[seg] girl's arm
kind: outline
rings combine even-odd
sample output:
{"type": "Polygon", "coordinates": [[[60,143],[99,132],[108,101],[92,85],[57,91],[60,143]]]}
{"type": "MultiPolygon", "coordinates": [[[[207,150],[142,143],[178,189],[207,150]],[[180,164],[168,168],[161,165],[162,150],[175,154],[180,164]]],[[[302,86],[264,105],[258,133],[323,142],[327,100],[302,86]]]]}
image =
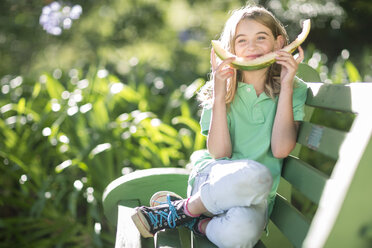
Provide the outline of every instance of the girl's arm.
{"type": "Polygon", "coordinates": [[[232,151],[232,147],[228,128],[227,119],[227,109],[225,101],[227,80],[233,77],[235,72],[228,64],[232,62],[235,58],[230,58],[225,60],[217,66],[216,61],[215,54],[212,48],[211,55],[211,60],[213,77],[214,81],[213,102],[210,126],[207,141],[207,145],[208,151],[212,157],[216,159],[224,157],[231,157],[232,151]]]}
{"type": "Polygon", "coordinates": [[[283,158],[287,157],[296,145],[297,131],[299,123],[294,121],[292,103],[293,89],[287,89],[285,90],[281,90],[279,97],[278,105],[273,127],[271,142],[271,147],[274,157],[279,158],[283,158]]]}
{"type": "Polygon", "coordinates": [[[282,69],[280,78],[281,82],[281,90],[279,96],[277,110],[274,122],[271,141],[271,147],[273,155],[278,158],[283,158],[287,157],[296,145],[297,132],[299,124],[298,122],[294,121],[293,112],[293,88],[294,78],[299,64],[302,60],[304,56],[302,48],[299,46],[299,57],[295,60],[291,54],[283,51],[278,51],[277,63],[281,65],[282,69]]]}
{"type": "Polygon", "coordinates": [[[213,106],[212,111],[210,127],[207,140],[207,145],[208,151],[212,157],[216,159],[224,157],[231,157],[232,151],[232,147],[227,122],[227,114],[225,101],[216,101],[215,98],[213,106]]]}

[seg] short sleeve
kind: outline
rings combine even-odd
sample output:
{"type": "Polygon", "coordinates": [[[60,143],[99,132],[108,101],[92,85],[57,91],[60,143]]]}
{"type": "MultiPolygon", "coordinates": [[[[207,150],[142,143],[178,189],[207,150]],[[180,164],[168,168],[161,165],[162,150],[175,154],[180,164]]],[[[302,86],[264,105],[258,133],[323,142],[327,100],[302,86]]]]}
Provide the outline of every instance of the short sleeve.
{"type": "Polygon", "coordinates": [[[307,86],[305,82],[300,79],[296,77],[295,80],[295,86],[293,96],[293,110],[294,120],[297,121],[302,121],[304,117],[304,106],[307,96],[307,86]]]}
{"type": "Polygon", "coordinates": [[[208,135],[209,128],[210,126],[210,122],[211,118],[212,108],[203,108],[203,110],[201,116],[200,123],[201,129],[201,133],[206,136],[208,135]]]}

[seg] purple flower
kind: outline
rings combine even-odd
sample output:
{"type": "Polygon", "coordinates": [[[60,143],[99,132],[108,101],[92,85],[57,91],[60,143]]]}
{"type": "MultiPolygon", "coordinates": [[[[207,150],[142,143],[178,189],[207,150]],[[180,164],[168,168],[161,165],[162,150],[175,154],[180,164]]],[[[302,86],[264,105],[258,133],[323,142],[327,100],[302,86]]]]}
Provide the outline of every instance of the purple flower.
{"type": "Polygon", "coordinates": [[[71,7],[67,5],[63,5],[58,2],[53,2],[48,5],[43,7],[39,20],[40,25],[42,25],[44,30],[48,33],[54,35],[60,35],[64,29],[70,29],[72,25],[73,21],[79,19],[82,12],[82,7],[79,5],[75,5],[71,7]]]}

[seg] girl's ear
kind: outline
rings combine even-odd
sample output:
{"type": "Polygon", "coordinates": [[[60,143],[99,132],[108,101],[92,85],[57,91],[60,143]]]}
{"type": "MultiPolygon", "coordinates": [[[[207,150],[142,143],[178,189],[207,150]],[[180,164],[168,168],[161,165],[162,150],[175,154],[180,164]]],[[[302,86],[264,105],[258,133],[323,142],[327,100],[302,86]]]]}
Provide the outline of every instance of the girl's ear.
{"type": "Polygon", "coordinates": [[[283,36],[282,35],[278,35],[275,41],[274,50],[279,50],[283,48],[284,44],[285,41],[283,36]]]}

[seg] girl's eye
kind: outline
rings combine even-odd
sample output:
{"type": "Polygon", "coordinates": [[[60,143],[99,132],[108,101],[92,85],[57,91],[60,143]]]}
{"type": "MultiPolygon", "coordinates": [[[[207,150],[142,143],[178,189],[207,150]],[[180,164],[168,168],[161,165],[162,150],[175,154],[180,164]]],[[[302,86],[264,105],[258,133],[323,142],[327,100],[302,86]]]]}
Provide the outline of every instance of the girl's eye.
{"type": "Polygon", "coordinates": [[[244,43],[245,41],[245,39],[240,39],[236,42],[240,43],[244,43]]]}
{"type": "Polygon", "coordinates": [[[259,35],[258,40],[265,40],[267,38],[264,36],[260,36],[259,35]]]}

